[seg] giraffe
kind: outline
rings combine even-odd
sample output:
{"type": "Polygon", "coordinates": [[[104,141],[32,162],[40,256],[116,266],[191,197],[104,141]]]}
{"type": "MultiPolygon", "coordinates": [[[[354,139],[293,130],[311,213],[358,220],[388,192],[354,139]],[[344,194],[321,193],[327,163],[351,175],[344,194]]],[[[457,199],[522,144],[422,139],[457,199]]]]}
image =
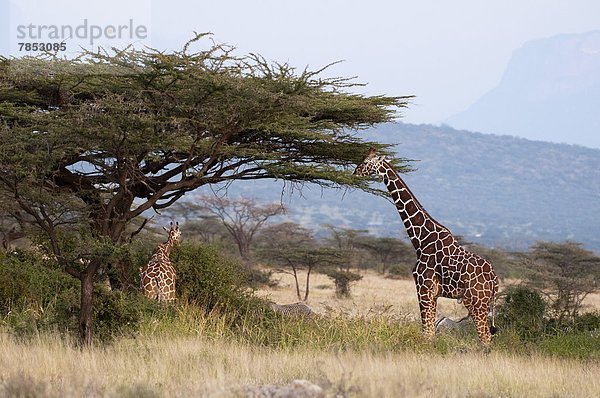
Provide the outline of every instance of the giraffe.
{"type": "Polygon", "coordinates": [[[170,260],[170,253],[173,246],[179,243],[180,233],[178,222],[174,225],[171,221],[169,232],[169,236],[166,242],[159,245],[146,266],[140,268],[141,279],[140,279],[142,292],[145,296],[152,299],[156,299],[160,302],[174,303],[176,298],[175,282],[176,280],[176,272],[170,260]]]}
{"type": "Polygon", "coordinates": [[[423,332],[427,337],[432,338],[435,333],[435,316],[437,300],[440,297],[462,300],[475,324],[479,339],[486,347],[491,343],[491,336],[496,330],[494,323],[494,304],[499,285],[497,277],[490,263],[486,260],[462,247],[448,229],[435,220],[429,215],[391,165],[386,161],[384,156],[378,156],[375,149],[371,148],[353,173],[358,176],[379,175],[387,187],[400,215],[412,244],[416,250],[417,262],[413,270],[420,310],[423,332]],[[488,317],[490,306],[492,310],[492,328],[488,327],[488,317]]]}

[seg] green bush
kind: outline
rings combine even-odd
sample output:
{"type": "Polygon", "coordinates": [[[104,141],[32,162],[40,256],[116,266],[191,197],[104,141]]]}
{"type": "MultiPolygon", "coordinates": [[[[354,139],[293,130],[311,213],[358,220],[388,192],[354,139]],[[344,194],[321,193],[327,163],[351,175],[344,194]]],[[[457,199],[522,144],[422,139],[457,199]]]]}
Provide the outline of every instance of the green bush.
{"type": "Polygon", "coordinates": [[[0,318],[3,324],[16,335],[20,336],[34,334],[41,331],[54,329],[65,330],[67,327],[62,316],[62,309],[71,305],[64,303],[79,291],[79,282],[58,268],[56,262],[42,259],[41,254],[18,250],[13,252],[0,254],[0,318]]]}
{"type": "Polygon", "coordinates": [[[600,331],[600,311],[593,311],[595,312],[585,313],[576,316],[574,320],[574,328],[576,331],[585,332],[600,331]]]}
{"type": "Polygon", "coordinates": [[[546,306],[545,302],[538,292],[529,288],[522,286],[509,287],[504,294],[504,299],[498,308],[498,315],[497,317],[500,330],[510,328],[514,330],[521,338],[530,339],[540,337],[544,331],[544,317],[546,306]]]}
{"type": "MultiPolygon", "coordinates": [[[[143,321],[144,316],[151,316],[165,311],[169,311],[171,308],[160,305],[157,301],[147,299],[140,294],[126,294],[120,291],[110,291],[101,286],[96,286],[94,293],[94,334],[96,338],[102,341],[109,341],[116,337],[125,336],[133,336],[139,332],[140,323],[143,321]]],[[[78,305],[75,312],[78,315],[78,305]]]]}
{"type": "Polygon", "coordinates": [[[257,302],[246,285],[247,277],[245,271],[237,262],[222,255],[216,247],[203,245],[183,243],[172,253],[171,258],[177,273],[177,282],[176,286],[178,298],[184,299],[202,307],[207,311],[215,309],[221,309],[231,311],[241,310],[251,304],[257,302]]]}
{"type": "Polygon", "coordinates": [[[600,336],[589,333],[577,332],[579,333],[562,334],[551,336],[547,336],[539,341],[538,346],[541,352],[555,356],[569,358],[584,360],[600,360],[600,336]]]}
{"type": "MultiPolygon", "coordinates": [[[[8,254],[3,254],[0,258],[0,316],[3,324],[19,337],[46,331],[66,332],[73,334],[77,334],[80,303],[80,282],[57,267],[56,263],[50,260],[44,260],[36,253],[25,251],[18,251],[8,254]]],[[[112,292],[97,284],[94,293],[94,327],[95,337],[102,341],[107,341],[116,336],[135,334],[144,315],[163,310],[155,303],[136,293],[128,295],[118,291],[112,292]]]]}
{"type": "Polygon", "coordinates": [[[336,296],[344,298],[346,297],[350,297],[350,291],[351,283],[362,279],[362,275],[348,271],[344,271],[336,269],[331,269],[329,270],[325,270],[324,272],[327,276],[333,280],[336,288],[336,296]]]}
{"type": "Polygon", "coordinates": [[[44,307],[55,302],[60,293],[67,290],[78,289],[79,282],[58,268],[55,262],[42,259],[41,255],[25,251],[17,251],[0,255],[0,311],[6,313],[12,310],[29,306],[38,307],[44,307]]]}

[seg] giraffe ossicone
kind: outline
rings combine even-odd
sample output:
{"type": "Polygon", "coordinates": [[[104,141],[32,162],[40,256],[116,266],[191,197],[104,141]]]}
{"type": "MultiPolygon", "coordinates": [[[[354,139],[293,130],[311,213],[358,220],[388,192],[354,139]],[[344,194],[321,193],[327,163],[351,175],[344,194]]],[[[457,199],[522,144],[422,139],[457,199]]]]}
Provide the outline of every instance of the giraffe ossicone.
{"type": "Polygon", "coordinates": [[[159,245],[153,254],[148,264],[140,269],[140,279],[141,289],[144,295],[149,298],[158,300],[159,302],[174,303],[176,299],[176,271],[170,260],[170,254],[173,246],[179,244],[181,234],[178,222],[174,224],[171,221],[169,230],[165,229],[169,233],[167,241],[159,245]]]}
{"type": "Polygon", "coordinates": [[[435,333],[435,315],[438,297],[442,297],[462,300],[475,324],[480,341],[487,346],[491,341],[491,335],[496,330],[493,313],[495,300],[499,286],[498,279],[490,263],[481,257],[467,250],[460,245],[449,230],[430,216],[416,198],[394,168],[386,160],[384,156],[379,156],[374,148],[371,148],[353,173],[358,176],[379,175],[388,189],[403,222],[410,240],[416,251],[417,261],[413,273],[418,297],[423,330],[427,336],[433,337],[435,333]],[[492,309],[492,323],[491,330],[488,324],[488,312],[492,309]]]}

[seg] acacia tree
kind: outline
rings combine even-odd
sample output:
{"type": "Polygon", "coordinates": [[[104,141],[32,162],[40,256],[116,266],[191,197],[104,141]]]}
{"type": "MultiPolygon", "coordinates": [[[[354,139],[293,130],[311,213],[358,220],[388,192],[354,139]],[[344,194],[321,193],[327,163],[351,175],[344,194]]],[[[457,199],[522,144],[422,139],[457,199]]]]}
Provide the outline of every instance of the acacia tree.
{"type": "Polygon", "coordinates": [[[391,237],[378,237],[369,235],[367,236],[360,236],[356,242],[356,246],[368,251],[373,258],[381,265],[381,273],[385,274],[389,265],[403,261],[413,262],[415,257],[413,248],[403,240],[391,237]]]}
{"type": "Polygon", "coordinates": [[[304,301],[308,299],[310,291],[310,278],[313,271],[317,268],[330,265],[337,262],[341,257],[340,251],[335,249],[320,246],[309,230],[295,223],[286,222],[266,228],[261,235],[263,243],[259,251],[262,258],[276,266],[278,272],[286,273],[293,276],[295,283],[295,289],[298,300],[304,301]],[[299,270],[306,270],[306,276],[303,295],[301,291],[299,277],[299,270]]]}
{"type": "Polygon", "coordinates": [[[214,217],[224,226],[235,243],[241,257],[248,266],[250,263],[250,249],[256,235],[269,219],[275,216],[283,214],[287,211],[281,203],[275,203],[259,204],[256,200],[247,198],[230,199],[230,198],[213,195],[203,195],[198,197],[199,204],[187,202],[178,204],[176,213],[181,214],[186,214],[187,219],[191,216],[196,219],[214,217]]]}
{"type": "Polygon", "coordinates": [[[566,320],[573,320],[578,314],[581,309],[583,301],[587,296],[600,288],[598,284],[600,277],[600,258],[592,252],[582,248],[580,243],[572,242],[557,243],[549,242],[537,242],[525,258],[526,265],[531,272],[530,285],[539,289],[541,293],[545,295],[549,301],[549,308],[560,323],[566,320]]]}
{"type": "Polygon", "coordinates": [[[186,237],[197,237],[204,242],[212,245],[223,246],[226,244],[233,244],[230,239],[228,230],[224,227],[222,222],[215,217],[210,217],[208,218],[204,218],[193,220],[187,220],[182,226],[182,230],[186,237]]]}
{"type": "Polygon", "coordinates": [[[328,245],[338,250],[345,255],[348,261],[343,261],[341,270],[349,271],[352,266],[358,267],[364,255],[361,249],[360,242],[367,237],[367,230],[360,230],[338,227],[328,224],[322,225],[327,229],[330,235],[325,240],[328,245]]]}
{"type": "Polygon", "coordinates": [[[54,58],[0,58],[0,194],[14,205],[9,212],[14,217],[29,220],[46,236],[49,248],[66,271],[82,282],[79,330],[81,343],[92,344],[93,278],[112,254],[137,231],[126,231],[131,221],[150,211],[168,208],[185,194],[203,185],[236,180],[278,178],[296,182],[310,182],[329,187],[341,185],[366,188],[367,180],[353,178],[349,169],[360,159],[369,146],[385,149],[381,144],[361,141],[351,131],[393,119],[397,108],[406,105],[408,97],[365,96],[348,92],[351,83],[346,79],[321,77],[322,71],[298,71],[286,64],[271,64],[254,55],[237,57],[231,48],[217,44],[206,45],[200,34],[180,51],[168,53],[130,48],[112,53],[86,53],[74,60],[54,58]]]}

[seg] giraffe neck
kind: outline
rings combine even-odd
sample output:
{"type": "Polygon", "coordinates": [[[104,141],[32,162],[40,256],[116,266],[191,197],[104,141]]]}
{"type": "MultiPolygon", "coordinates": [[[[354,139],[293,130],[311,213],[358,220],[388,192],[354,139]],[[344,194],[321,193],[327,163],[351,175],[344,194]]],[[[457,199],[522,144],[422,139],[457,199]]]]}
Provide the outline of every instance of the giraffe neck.
{"type": "Polygon", "coordinates": [[[419,202],[403,180],[399,176],[392,166],[385,161],[383,161],[377,172],[382,178],[389,191],[407,231],[410,241],[417,250],[422,249],[423,243],[427,241],[427,237],[433,232],[444,232],[449,234],[449,231],[430,216],[419,202]]]}
{"type": "Polygon", "coordinates": [[[170,256],[170,253],[172,248],[174,244],[174,240],[170,236],[169,239],[164,243],[159,245],[158,250],[160,253],[168,257],[170,256]]]}

